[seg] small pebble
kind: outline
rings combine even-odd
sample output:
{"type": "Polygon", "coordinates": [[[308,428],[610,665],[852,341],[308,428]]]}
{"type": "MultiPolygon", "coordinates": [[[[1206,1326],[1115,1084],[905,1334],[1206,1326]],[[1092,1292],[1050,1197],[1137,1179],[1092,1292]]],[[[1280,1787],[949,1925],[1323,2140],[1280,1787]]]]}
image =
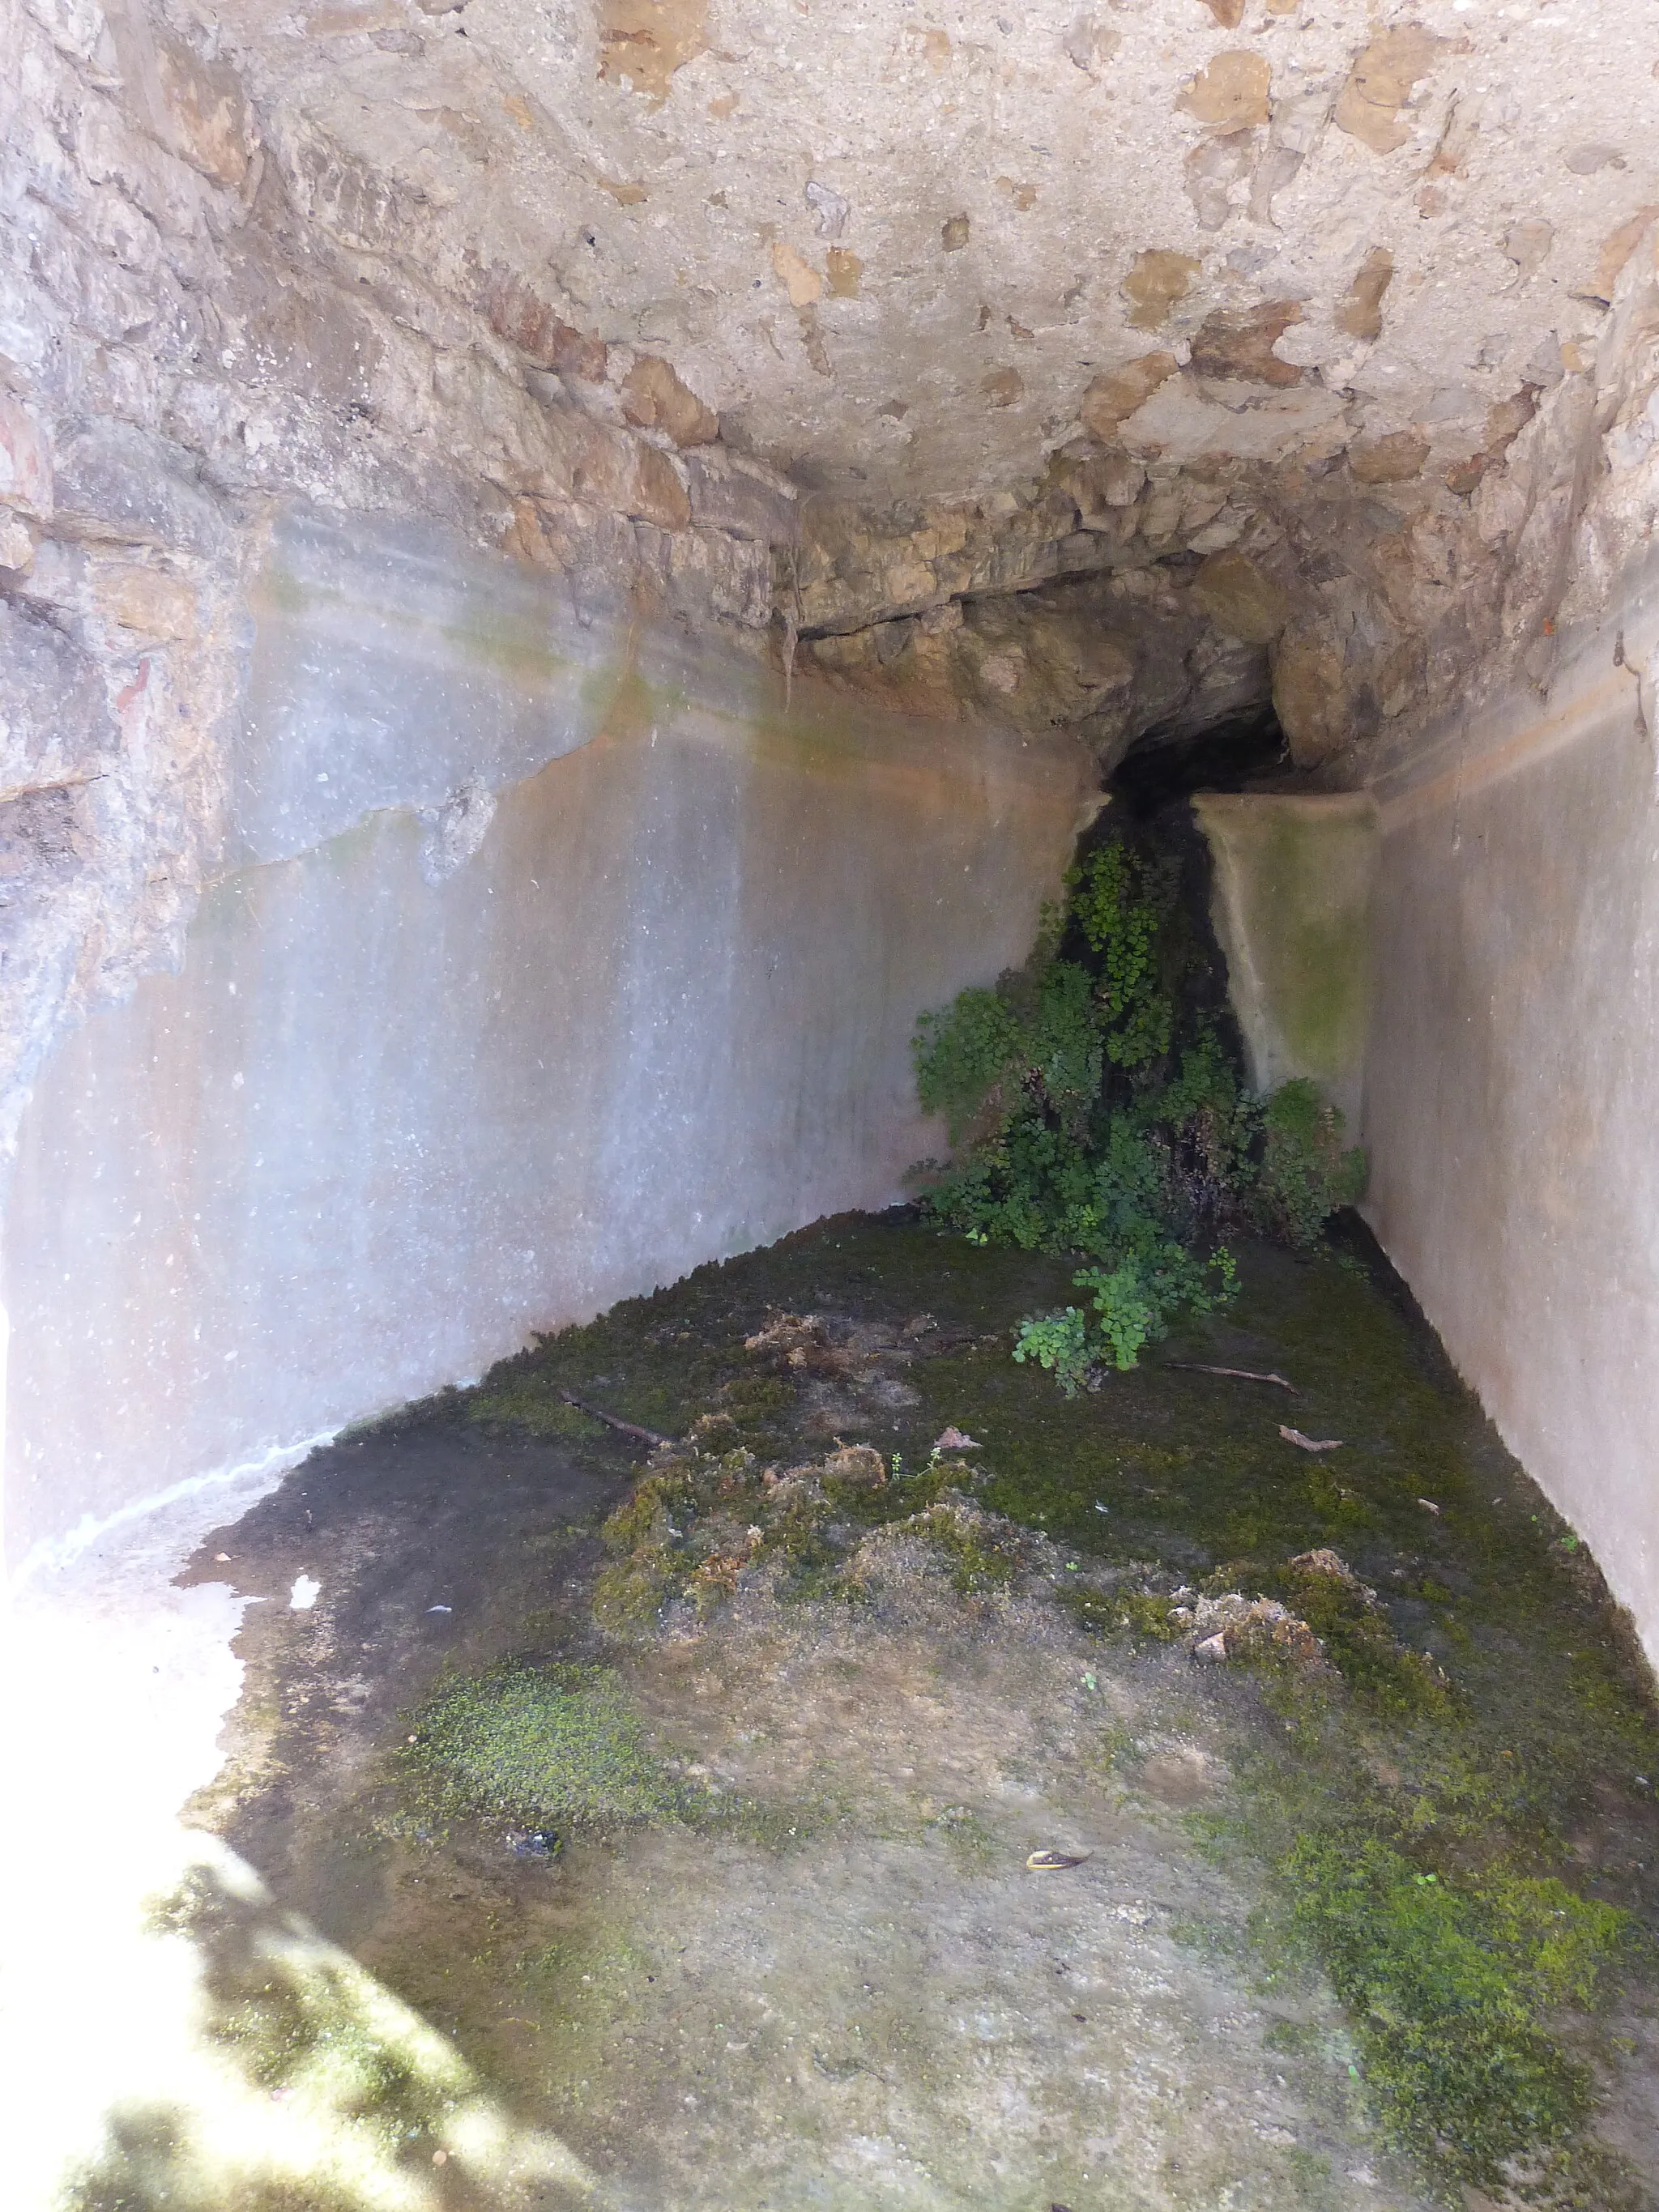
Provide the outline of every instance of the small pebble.
{"type": "Polygon", "coordinates": [[[507,1846],[516,1856],[543,1859],[556,1856],[562,1849],[562,1838],[551,1830],[540,1830],[511,1834],[507,1838],[507,1846]]]}

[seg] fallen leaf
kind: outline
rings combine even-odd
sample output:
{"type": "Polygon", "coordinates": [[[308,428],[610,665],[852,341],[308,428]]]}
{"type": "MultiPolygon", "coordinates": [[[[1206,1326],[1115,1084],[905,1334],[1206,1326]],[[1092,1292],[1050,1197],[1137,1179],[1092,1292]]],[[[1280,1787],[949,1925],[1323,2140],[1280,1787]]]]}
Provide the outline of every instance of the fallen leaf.
{"type": "Polygon", "coordinates": [[[936,1451],[981,1449],[977,1441],[953,1425],[947,1425],[934,1443],[933,1449],[936,1451]]]}
{"type": "Polygon", "coordinates": [[[1416,1502],[1438,1517],[1442,1510],[1438,1503],[1419,1497],[1416,1502]]]}
{"type": "Polygon", "coordinates": [[[1315,1440],[1294,1427],[1280,1425],[1279,1432],[1284,1439],[1310,1453],[1320,1453],[1340,1448],[1343,1439],[1315,1440]]]}
{"type": "Polygon", "coordinates": [[[1067,1870],[1080,1865],[1092,1855],[1087,1850],[1074,1854],[1052,1849],[1035,1850],[1028,1857],[1026,1864],[1028,1870],[1067,1870]]]}

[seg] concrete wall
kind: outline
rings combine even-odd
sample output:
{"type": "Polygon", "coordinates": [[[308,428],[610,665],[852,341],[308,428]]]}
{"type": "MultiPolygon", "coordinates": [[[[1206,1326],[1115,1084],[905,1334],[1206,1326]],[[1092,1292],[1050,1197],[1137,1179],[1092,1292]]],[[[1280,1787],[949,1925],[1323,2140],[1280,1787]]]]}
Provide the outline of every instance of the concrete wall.
{"type": "Polygon", "coordinates": [[[1379,1235],[1513,1450],[1590,1543],[1617,1595],[1632,1607],[1650,1656],[1659,1660],[1659,726],[1648,668],[1659,642],[1659,577],[1652,571],[1626,588],[1618,613],[1564,635],[1548,689],[1519,688],[1467,724],[1448,726],[1379,779],[1382,853],[1374,915],[1373,1006],[1365,1079],[1364,1133],[1372,1160],[1369,1210],[1379,1235]]]}
{"type": "Polygon", "coordinates": [[[1264,1094],[1293,1078],[1311,1078],[1354,1130],[1359,1122],[1367,1029],[1370,910],[1377,861],[1377,811],[1366,793],[1330,794],[1200,794],[1194,800],[1194,813],[1209,843],[1213,864],[1212,921],[1228,965],[1230,992],[1255,1090],[1264,1094]]]}
{"type": "Polygon", "coordinates": [[[225,866],[198,909],[178,973],[147,975],[126,1004],[95,1010],[47,1062],[25,1113],[5,1216],[5,1304],[10,1314],[8,1549],[14,1559],[179,1486],[257,1459],[479,1369],[545,1328],[839,1208],[890,1202],[907,1165],[937,1141],[915,1110],[907,1045],[916,1012],[1022,957],[1071,848],[1085,762],[1070,746],[847,712],[831,694],[798,688],[788,714],[769,674],[574,612],[562,585],[436,537],[365,533],[296,517],[280,530],[252,592],[246,726],[234,759],[225,866]]]}

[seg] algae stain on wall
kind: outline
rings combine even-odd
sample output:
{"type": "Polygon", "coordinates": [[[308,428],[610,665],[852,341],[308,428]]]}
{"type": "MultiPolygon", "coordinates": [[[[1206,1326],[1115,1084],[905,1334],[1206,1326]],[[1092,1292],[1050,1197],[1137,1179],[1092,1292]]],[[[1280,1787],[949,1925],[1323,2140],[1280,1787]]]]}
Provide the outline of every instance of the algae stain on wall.
{"type": "Polygon", "coordinates": [[[1213,921],[1228,963],[1231,997],[1244,1042],[1252,1083],[1264,1091],[1295,1077],[1311,1077],[1355,1126],[1360,1109],[1369,1006],[1370,912],[1380,851],[1376,808],[1368,793],[1298,796],[1291,794],[1200,795],[1193,805],[1214,858],[1213,921]]]}
{"type": "MultiPolygon", "coordinates": [[[[5,1237],[5,1286],[21,1331],[11,1389],[15,1547],[480,1370],[538,1327],[555,1326],[841,1207],[886,1204],[928,1140],[910,1083],[908,1039],[918,1011],[1021,958],[1068,854],[1084,770],[1078,750],[873,714],[826,748],[806,706],[798,742],[753,712],[754,671],[715,671],[705,690],[644,638],[641,670],[613,657],[601,732],[512,778],[513,749],[489,757],[483,701],[446,728],[452,750],[434,769],[428,691],[371,656],[351,668],[360,720],[380,720],[368,758],[313,749],[331,763],[319,805],[264,735],[253,770],[295,801],[268,857],[230,870],[203,900],[179,972],[146,976],[127,1004],[98,1011],[47,1065],[25,1119],[5,1237]],[[475,848],[438,877],[422,865],[428,792],[462,769],[487,779],[495,804],[475,848]],[[415,788],[376,805],[400,764],[415,788]]],[[[283,696],[272,653],[264,696],[283,729],[316,697],[317,653],[283,696]]]]}

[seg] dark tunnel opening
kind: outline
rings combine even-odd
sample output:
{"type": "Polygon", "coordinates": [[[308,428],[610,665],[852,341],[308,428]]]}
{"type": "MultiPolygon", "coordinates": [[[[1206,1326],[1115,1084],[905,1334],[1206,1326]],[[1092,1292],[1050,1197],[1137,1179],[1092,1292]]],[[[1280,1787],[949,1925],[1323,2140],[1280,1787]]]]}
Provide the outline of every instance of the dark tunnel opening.
{"type": "Polygon", "coordinates": [[[1163,737],[1154,731],[1138,739],[1109,779],[1106,787],[1114,802],[1139,823],[1151,823],[1170,806],[1203,791],[1229,793],[1293,789],[1300,781],[1278,716],[1270,704],[1229,717],[1190,736],[1163,737]]]}

